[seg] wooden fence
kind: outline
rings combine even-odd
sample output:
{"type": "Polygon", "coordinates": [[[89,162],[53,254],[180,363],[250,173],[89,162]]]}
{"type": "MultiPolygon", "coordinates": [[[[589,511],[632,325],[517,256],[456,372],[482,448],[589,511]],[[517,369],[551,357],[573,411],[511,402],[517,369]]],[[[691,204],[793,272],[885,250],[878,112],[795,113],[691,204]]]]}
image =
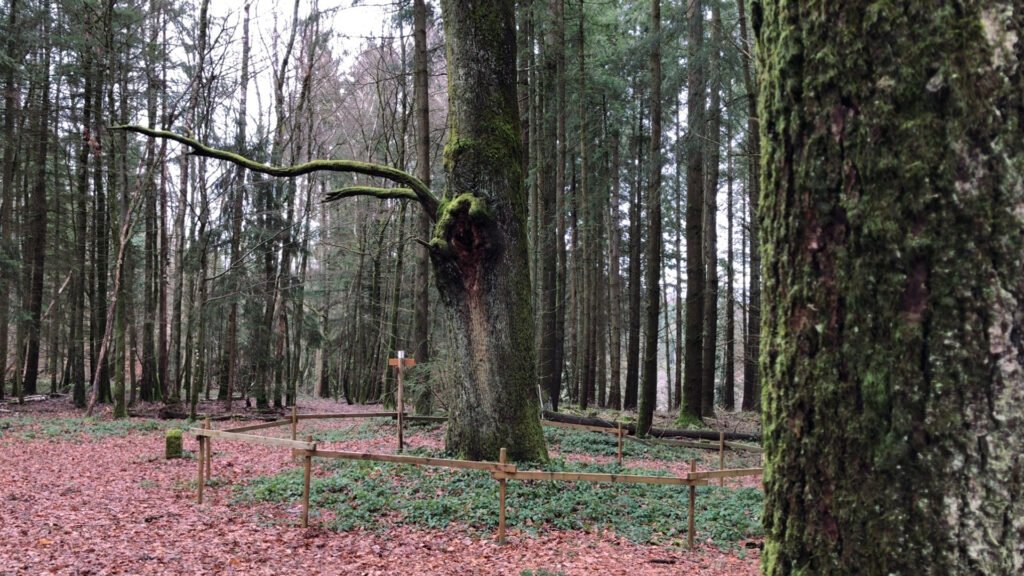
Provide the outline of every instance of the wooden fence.
{"type": "MultiPolygon", "coordinates": [[[[304,441],[296,440],[299,420],[350,419],[385,417],[396,418],[400,421],[426,418],[406,416],[400,419],[396,412],[377,412],[357,414],[319,414],[297,415],[294,409],[291,418],[222,430],[211,429],[208,419],[201,428],[190,428],[190,432],[196,435],[199,445],[198,453],[197,502],[203,503],[205,481],[212,475],[212,439],[243,441],[254,444],[291,449],[293,455],[302,458],[304,474],[302,501],[301,526],[305,528],[308,524],[312,458],[356,460],[485,471],[499,484],[499,519],[497,537],[498,543],[504,543],[506,528],[506,484],[508,480],[527,481],[557,481],[673,485],[689,487],[689,510],[688,545],[692,549],[694,543],[696,487],[707,485],[710,480],[761,475],[763,468],[724,469],[725,440],[719,440],[720,470],[697,472],[695,459],[690,461],[690,469],[686,476],[676,477],[624,474],[568,472],[551,472],[539,470],[519,470],[517,466],[506,461],[506,450],[502,447],[499,461],[475,461],[390,454],[354,452],[319,449],[310,436],[304,441]],[[246,433],[291,424],[291,439],[260,436],[246,433]]],[[[627,435],[621,424],[616,428],[608,428],[544,421],[545,425],[595,432],[616,434],[618,441],[618,462],[622,462],[623,438],[627,435]]],[[[399,450],[403,444],[399,434],[399,450]]],[[[438,417],[425,417],[434,420],[438,417]]]]}

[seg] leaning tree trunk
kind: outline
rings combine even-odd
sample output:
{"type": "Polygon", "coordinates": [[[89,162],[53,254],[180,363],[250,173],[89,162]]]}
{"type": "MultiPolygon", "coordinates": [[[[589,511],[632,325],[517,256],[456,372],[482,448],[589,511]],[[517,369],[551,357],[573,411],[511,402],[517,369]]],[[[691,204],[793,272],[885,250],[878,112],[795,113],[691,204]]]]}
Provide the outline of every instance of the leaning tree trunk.
{"type": "Polygon", "coordinates": [[[449,449],[470,458],[495,458],[502,446],[508,447],[510,457],[520,460],[546,459],[546,450],[539,420],[539,403],[533,354],[534,323],[531,310],[526,237],[526,197],[521,162],[521,134],[516,95],[514,0],[505,0],[476,4],[445,0],[443,5],[449,74],[449,141],[444,152],[448,188],[439,210],[430,250],[439,289],[445,302],[451,307],[458,329],[455,337],[462,366],[452,409],[447,441],[449,449]]]}
{"type": "Polygon", "coordinates": [[[762,329],[766,451],[765,574],[1024,574],[1024,410],[1022,320],[1024,316],[1024,100],[1024,32],[1017,2],[959,1],[955,10],[938,1],[769,3],[756,7],[764,193],[761,210],[765,306],[762,329]]]}

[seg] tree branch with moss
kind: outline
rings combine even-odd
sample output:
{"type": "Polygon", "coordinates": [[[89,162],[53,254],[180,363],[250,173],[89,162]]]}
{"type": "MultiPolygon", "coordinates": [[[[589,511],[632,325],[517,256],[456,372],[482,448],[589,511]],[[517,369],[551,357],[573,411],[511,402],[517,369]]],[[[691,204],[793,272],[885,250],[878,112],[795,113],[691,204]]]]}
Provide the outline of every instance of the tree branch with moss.
{"type": "Polygon", "coordinates": [[[112,126],[111,130],[124,130],[151,137],[172,140],[190,147],[194,155],[227,161],[252,171],[278,177],[294,177],[316,172],[336,172],[355,173],[387,179],[401,186],[397,188],[388,188],[365,186],[353,186],[329,193],[323,201],[327,202],[357,196],[369,196],[381,199],[408,199],[417,201],[432,220],[436,220],[439,201],[425,184],[413,175],[395,168],[378,164],[349,160],[329,160],[319,159],[289,166],[275,166],[258,162],[236,153],[208,146],[194,139],[172,132],[133,125],[112,126]]]}

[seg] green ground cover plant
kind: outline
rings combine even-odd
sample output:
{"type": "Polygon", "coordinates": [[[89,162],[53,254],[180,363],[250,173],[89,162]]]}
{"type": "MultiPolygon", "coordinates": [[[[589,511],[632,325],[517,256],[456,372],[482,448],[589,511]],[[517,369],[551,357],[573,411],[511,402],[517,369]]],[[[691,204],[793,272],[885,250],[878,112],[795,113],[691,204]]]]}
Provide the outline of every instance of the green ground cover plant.
{"type": "MultiPolygon", "coordinates": [[[[311,490],[311,510],[333,510],[332,528],[339,530],[384,528],[395,523],[440,529],[459,524],[473,531],[493,531],[497,525],[498,484],[485,472],[366,462],[332,461],[320,464],[329,468],[328,476],[313,479],[311,490]]],[[[586,482],[508,481],[507,512],[509,526],[535,532],[546,530],[611,530],[637,543],[680,544],[686,540],[688,489],[677,486],[590,483],[586,482]]],[[[698,488],[696,520],[700,535],[721,547],[733,547],[739,540],[761,536],[760,512],[763,495],[759,490],[747,488],[722,488],[709,486],[698,488]]],[[[238,501],[293,502],[302,496],[302,471],[296,467],[277,474],[256,478],[236,488],[234,496],[238,501]]],[[[531,467],[554,471],[660,475],[664,473],[609,464],[583,464],[558,459],[531,467]]]]}

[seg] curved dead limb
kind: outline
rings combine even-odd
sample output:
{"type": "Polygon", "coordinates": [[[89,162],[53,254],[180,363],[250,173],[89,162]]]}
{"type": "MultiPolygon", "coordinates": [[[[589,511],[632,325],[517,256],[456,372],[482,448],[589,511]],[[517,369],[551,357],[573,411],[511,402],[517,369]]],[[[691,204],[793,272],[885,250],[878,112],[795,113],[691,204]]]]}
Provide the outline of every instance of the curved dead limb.
{"type": "Polygon", "coordinates": [[[171,132],[132,125],[112,126],[111,130],[124,130],[152,137],[172,140],[190,147],[195,155],[227,161],[252,171],[278,177],[293,177],[319,171],[340,172],[352,172],[387,179],[403,186],[395,189],[364,187],[352,187],[328,194],[326,201],[359,195],[367,195],[382,198],[406,198],[418,201],[432,220],[436,220],[438,205],[438,200],[424,183],[413,175],[391,167],[377,164],[348,160],[315,160],[290,166],[274,166],[258,162],[232,152],[207,146],[194,139],[171,132]]]}
{"type": "Polygon", "coordinates": [[[347,198],[359,196],[369,196],[381,199],[405,199],[419,201],[419,198],[411,188],[387,188],[367,186],[350,186],[326,194],[322,202],[325,203],[347,198]]]}

